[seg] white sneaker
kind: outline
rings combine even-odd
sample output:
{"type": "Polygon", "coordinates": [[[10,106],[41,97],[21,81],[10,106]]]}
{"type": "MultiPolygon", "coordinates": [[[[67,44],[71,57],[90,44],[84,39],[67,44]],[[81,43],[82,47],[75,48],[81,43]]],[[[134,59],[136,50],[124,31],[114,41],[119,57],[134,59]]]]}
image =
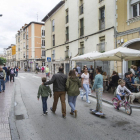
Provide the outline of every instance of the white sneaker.
{"type": "Polygon", "coordinates": [[[93,95],[91,93],[88,95],[93,95]]]}
{"type": "Polygon", "coordinates": [[[46,114],[43,114],[43,116],[46,116],[46,114]]]}
{"type": "Polygon", "coordinates": [[[48,111],[46,111],[46,114],[48,114],[48,111]]]}
{"type": "Polygon", "coordinates": [[[92,102],[89,101],[86,103],[90,104],[92,102]]]}

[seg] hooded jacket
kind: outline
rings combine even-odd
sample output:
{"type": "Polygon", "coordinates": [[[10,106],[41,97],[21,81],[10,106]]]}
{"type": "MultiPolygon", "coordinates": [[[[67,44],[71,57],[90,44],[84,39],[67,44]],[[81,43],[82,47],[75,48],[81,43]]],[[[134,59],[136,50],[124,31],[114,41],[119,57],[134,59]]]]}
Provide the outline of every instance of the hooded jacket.
{"type": "Polygon", "coordinates": [[[47,96],[52,95],[51,92],[52,94],[50,87],[45,85],[40,85],[38,91],[37,99],[38,98],[40,98],[40,96],[43,97],[49,97],[47,96]]]}
{"type": "Polygon", "coordinates": [[[67,80],[66,84],[67,94],[70,96],[78,96],[80,93],[79,89],[81,86],[80,80],[76,77],[75,78],[69,77],[67,80]]]}

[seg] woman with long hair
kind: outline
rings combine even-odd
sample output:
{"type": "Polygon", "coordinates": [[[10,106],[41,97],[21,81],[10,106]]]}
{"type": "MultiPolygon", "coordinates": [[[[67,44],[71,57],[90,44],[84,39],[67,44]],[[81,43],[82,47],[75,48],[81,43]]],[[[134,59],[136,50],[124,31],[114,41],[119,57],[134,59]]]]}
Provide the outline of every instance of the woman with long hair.
{"type": "Polygon", "coordinates": [[[81,86],[78,76],[77,78],[74,70],[72,70],[69,72],[69,76],[67,80],[66,85],[68,97],[68,101],[69,105],[71,108],[71,112],[70,113],[71,115],[75,115],[76,118],[77,116],[77,110],[75,109],[76,105],[76,101],[77,97],[80,93],[79,89],[81,86]]]}
{"type": "Polygon", "coordinates": [[[95,77],[94,84],[92,88],[92,93],[95,88],[96,94],[97,103],[96,110],[92,110],[97,114],[100,115],[104,114],[102,112],[102,101],[103,87],[103,76],[101,74],[101,69],[99,68],[96,69],[96,73],[97,75],[95,77]]]}
{"type": "Polygon", "coordinates": [[[84,72],[81,76],[82,80],[82,88],[84,88],[85,92],[85,93],[81,98],[83,101],[83,96],[86,95],[86,102],[90,104],[90,102],[88,98],[89,88],[90,82],[89,75],[87,67],[84,68],[84,72]]]}

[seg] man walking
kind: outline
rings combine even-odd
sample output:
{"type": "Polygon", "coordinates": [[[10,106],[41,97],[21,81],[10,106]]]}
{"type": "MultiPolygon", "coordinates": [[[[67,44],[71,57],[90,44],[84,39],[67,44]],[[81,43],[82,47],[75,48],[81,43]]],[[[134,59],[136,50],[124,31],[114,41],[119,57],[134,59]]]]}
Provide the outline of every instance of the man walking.
{"type": "Polygon", "coordinates": [[[51,80],[42,84],[47,85],[53,84],[54,100],[53,107],[49,109],[54,113],[55,113],[57,106],[58,100],[60,97],[62,109],[62,117],[65,118],[66,118],[66,107],[65,100],[66,90],[66,86],[67,76],[65,75],[62,67],[60,67],[59,70],[60,71],[56,74],[54,74],[51,80]]]}
{"type": "Polygon", "coordinates": [[[0,94],[3,90],[4,93],[5,89],[5,85],[6,75],[5,70],[2,69],[2,67],[0,67],[0,94]],[[3,88],[1,91],[1,84],[3,88]]]}

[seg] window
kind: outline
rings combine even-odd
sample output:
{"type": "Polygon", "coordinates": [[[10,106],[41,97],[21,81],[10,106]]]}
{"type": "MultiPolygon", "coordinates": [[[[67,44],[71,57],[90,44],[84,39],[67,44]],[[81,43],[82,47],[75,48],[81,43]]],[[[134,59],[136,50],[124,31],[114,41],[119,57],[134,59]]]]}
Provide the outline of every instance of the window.
{"type": "Polygon", "coordinates": [[[83,55],[84,53],[84,42],[80,42],[80,48],[78,49],[78,53],[79,55],[83,55]]]}
{"type": "Polygon", "coordinates": [[[69,22],[68,17],[69,19],[68,13],[69,15],[68,10],[67,8],[66,13],[66,24],[69,22]]]}
{"type": "Polygon", "coordinates": [[[52,53],[52,60],[55,60],[55,50],[53,50],[52,53]]]}
{"type": "Polygon", "coordinates": [[[18,42],[20,42],[20,36],[18,39],[18,42]]]}
{"type": "Polygon", "coordinates": [[[105,29],[105,7],[101,8],[100,9],[100,15],[99,26],[100,31],[101,30],[105,29]]]}
{"type": "Polygon", "coordinates": [[[83,36],[84,34],[84,19],[82,19],[84,18],[80,19],[80,36],[83,36]]]}
{"type": "Polygon", "coordinates": [[[65,59],[69,59],[69,46],[66,47],[65,55],[65,59]]]}
{"type": "Polygon", "coordinates": [[[56,31],[55,30],[55,22],[56,21],[52,20],[52,32],[56,31]]]}
{"type": "Polygon", "coordinates": [[[100,42],[97,46],[98,46],[98,51],[102,53],[105,52],[105,36],[99,38],[100,42]]]}
{"type": "Polygon", "coordinates": [[[140,3],[139,3],[132,5],[132,17],[135,17],[140,16],[140,3]]]}
{"type": "Polygon", "coordinates": [[[102,2],[104,0],[99,0],[99,2],[102,2]]]}
{"type": "Polygon", "coordinates": [[[42,30],[42,36],[45,36],[45,30],[42,30]]]}
{"type": "Polygon", "coordinates": [[[45,46],[45,40],[42,40],[42,46],[45,46]]]}
{"type": "Polygon", "coordinates": [[[42,50],[42,56],[45,56],[45,52],[46,51],[42,50]]]}
{"type": "Polygon", "coordinates": [[[23,48],[25,49],[25,41],[23,44],[23,48]]]}
{"type": "Polygon", "coordinates": [[[69,41],[69,27],[66,27],[66,41],[69,41]]]}
{"type": "Polygon", "coordinates": [[[53,35],[53,46],[55,46],[55,35],[53,35]]]}
{"type": "Polygon", "coordinates": [[[23,39],[25,39],[25,32],[23,35],[23,39]]]}
{"type": "Polygon", "coordinates": [[[79,13],[80,15],[84,13],[83,0],[80,0],[80,2],[79,13]]]}
{"type": "Polygon", "coordinates": [[[23,55],[23,58],[25,58],[25,52],[23,55]]]}

